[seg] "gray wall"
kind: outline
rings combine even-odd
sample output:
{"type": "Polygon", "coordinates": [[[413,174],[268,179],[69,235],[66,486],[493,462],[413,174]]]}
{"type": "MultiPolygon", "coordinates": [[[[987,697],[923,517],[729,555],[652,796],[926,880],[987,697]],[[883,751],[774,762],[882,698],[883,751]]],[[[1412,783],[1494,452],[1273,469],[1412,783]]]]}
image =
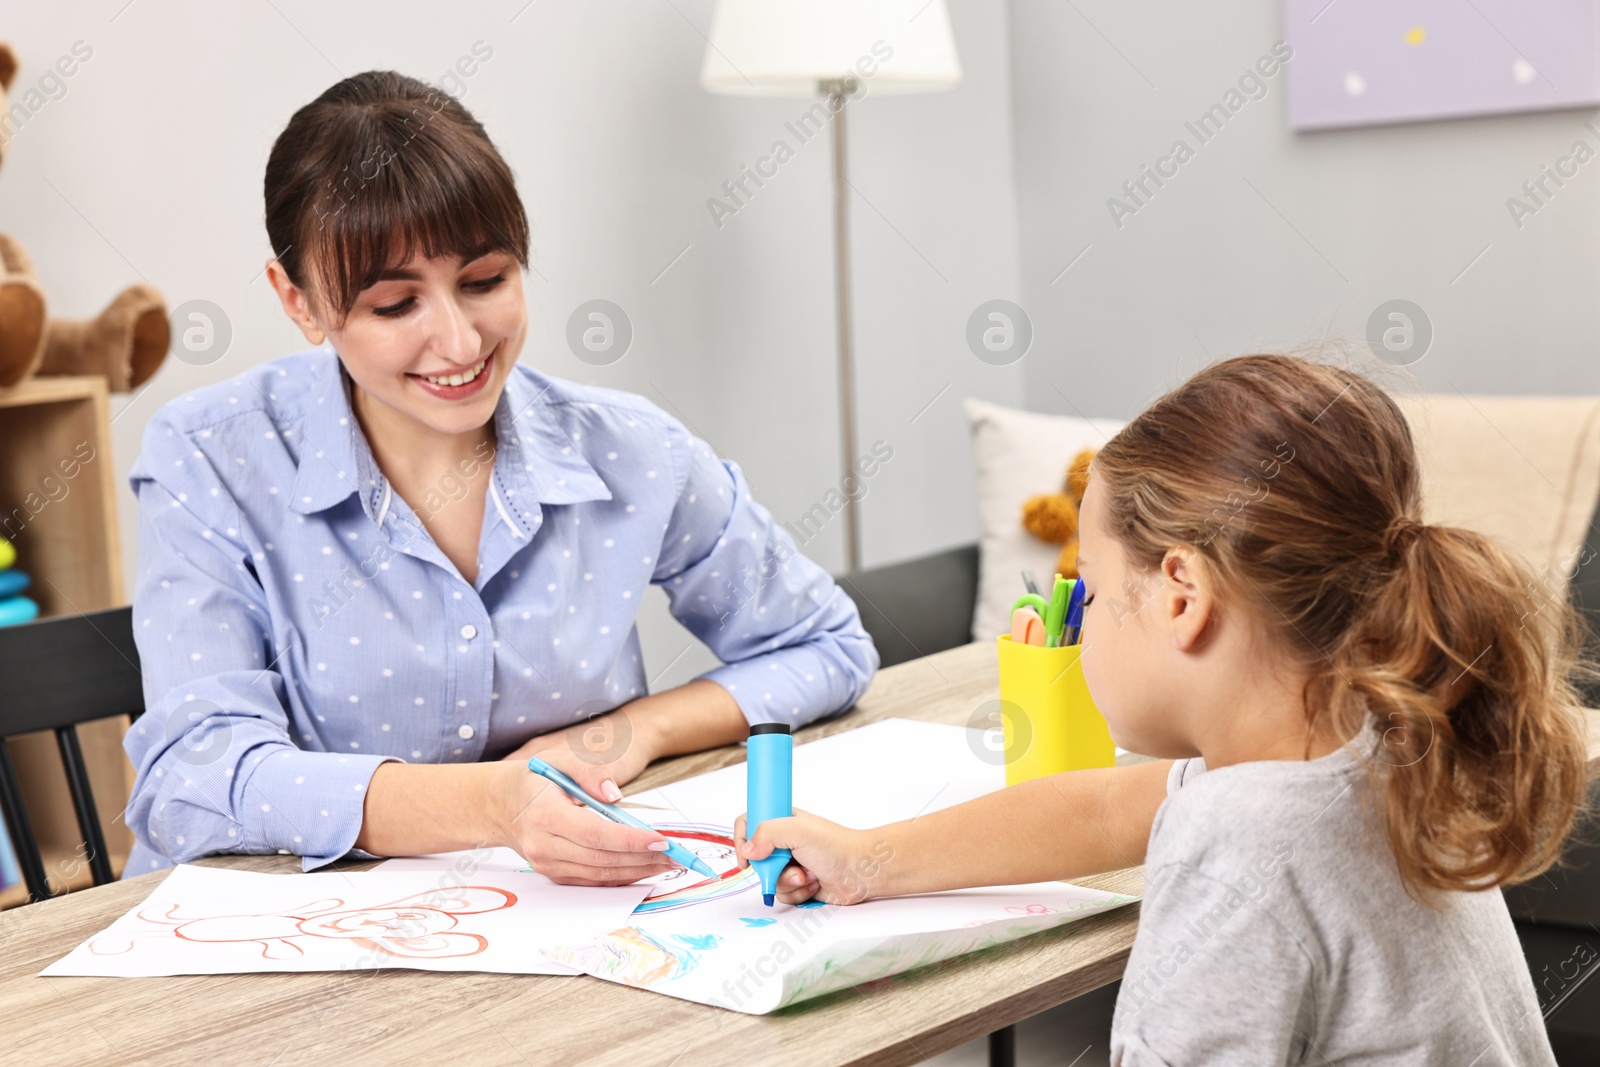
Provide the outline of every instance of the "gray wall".
{"type": "MultiPolygon", "coordinates": [[[[1591,356],[1600,231],[1600,159],[1518,229],[1504,201],[1581,138],[1600,149],[1585,112],[1572,111],[1299,135],[1287,130],[1282,74],[1119,228],[1105,204],[1179,138],[1282,35],[1277,3],[1119,5],[1101,0],[950,0],[966,83],[943,95],[869,96],[851,111],[853,237],[862,447],[884,438],[896,455],[867,485],[864,561],[871,566],[975,538],[973,471],[959,400],[968,394],[1039,410],[1125,417],[1210,357],[1334,336],[1359,340],[1374,307],[1397,296],[1420,304],[1436,331],[1430,352],[1398,380],[1402,386],[1471,392],[1595,392],[1600,372],[1591,356]],[[993,297],[1020,301],[1035,325],[1034,346],[1019,364],[997,368],[973,358],[963,337],[969,314],[993,297]]],[[[202,297],[225,307],[235,330],[230,354],[204,369],[170,361],[144,393],[113,400],[116,469],[125,477],[147,418],[164,401],[302,345],[259,272],[269,253],[261,223],[260,176],[271,141],[293,111],[343,75],[384,66],[436,81],[480,40],[494,53],[465,83],[465,102],[485,123],[516,171],[535,231],[535,267],[526,280],[533,328],[523,359],[551,373],[639,392],[677,414],[741,466],[778,520],[796,520],[838,483],[828,147],[814,140],[719,231],[704,202],[779,137],[804,100],[710,97],[697,84],[712,0],[546,0],[475,5],[286,2],[241,5],[111,0],[79,5],[0,3],[0,26],[22,57],[24,87],[81,39],[95,52],[15,136],[0,181],[0,226],[30,247],[58,315],[84,317],[141,275],[177,302],[202,297]],[[620,303],[635,323],[635,346],[619,364],[597,369],[574,358],[563,341],[570,310],[596,296],[620,303]]],[[[648,661],[661,686],[684,680],[713,662],[651,599],[640,618],[648,661]]],[[[836,519],[803,549],[832,571],[842,567],[842,522],[836,519]]],[[[120,500],[130,574],[133,557],[133,500],[120,500]]]]}
{"type": "MultiPolygon", "coordinates": [[[[14,98],[81,38],[94,54],[15,135],[0,181],[0,226],[29,246],[58,316],[87,316],[141,275],[176,303],[202,297],[223,306],[235,331],[230,353],[208,368],[169,361],[145,392],[112,401],[127,571],[134,560],[134,503],[124,484],[147,419],[164,401],[304,345],[259,272],[270,253],[261,222],[261,175],[272,140],[294,110],[344,75],[391,67],[435,82],[480,39],[494,54],[465,84],[464,102],[483,121],[516,172],[534,229],[535,269],[526,278],[532,325],[523,360],[558,375],[638,392],[676,414],[742,468],[779,521],[798,518],[838,482],[830,166],[826,142],[814,139],[719,231],[704,202],[766,150],[808,100],[711,97],[697,85],[712,0],[548,0],[487,4],[291,2],[228,4],[112,0],[80,5],[0,3],[0,26],[24,63],[14,98]],[[637,332],[627,357],[601,369],[579,361],[564,346],[565,320],[576,305],[599,296],[619,303],[637,332]]],[[[919,554],[976,537],[971,460],[959,401],[964,394],[1021,404],[1024,369],[980,365],[963,346],[965,313],[989,297],[1019,299],[1007,15],[1002,0],[955,0],[950,7],[967,81],[952,93],[904,97],[869,94],[851,113],[861,447],[884,438],[896,455],[869,483],[864,509],[866,564],[919,554]]],[[[663,597],[652,597],[640,618],[648,665],[658,687],[682,681],[716,662],[666,615],[663,597]]],[[[832,571],[842,567],[842,521],[836,519],[803,549],[832,571]]]]}
{"type": "Polygon", "coordinates": [[[1039,410],[1127,416],[1210,358],[1331,337],[1353,338],[1360,354],[1370,312],[1392,297],[1412,300],[1426,312],[1436,333],[1427,356],[1391,380],[1397,387],[1472,393],[1590,393],[1600,391],[1600,364],[1593,358],[1600,275],[1600,158],[1592,162],[1518,229],[1505,202],[1580,139],[1600,150],[1600,136],[1584,126],[1594,111],[1567,111],[1304,134],[1289,131],[1282,74],[1203,147],[1183,127],[1220,98],[1283,35],[1280,5],[1268,0],[1130,5],[1098,0],[1012,0],[1012,64],[1023,299],[1038,332],[1026,365],[1029,405],[1039,410]],[[1105,202],[1182,137],[1197,151],[1119,230],[1105,202]],[[1062,277],[1059,272],[1087,245],[1090,250],[1062,277]]]}

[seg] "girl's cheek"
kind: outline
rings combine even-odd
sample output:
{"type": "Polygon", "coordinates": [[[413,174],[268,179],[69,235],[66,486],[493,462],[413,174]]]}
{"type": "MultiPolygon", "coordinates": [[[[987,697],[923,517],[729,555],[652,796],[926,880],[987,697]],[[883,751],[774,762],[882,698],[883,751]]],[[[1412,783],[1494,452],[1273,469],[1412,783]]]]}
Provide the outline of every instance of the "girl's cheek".
{"type": "Polygon", "coordinates": [[[1100,675],[1099,669],[1102,658],[1098,649],[1091,654],[1088,650],[1089,646],[1086,639],[1084,647],[1086,651],[1081,657],[1085,684],[1089,690],[1091,698],[1102,712],[1104,711],[1102,695],[1105,691],[1105,687],[1100,675]]]}

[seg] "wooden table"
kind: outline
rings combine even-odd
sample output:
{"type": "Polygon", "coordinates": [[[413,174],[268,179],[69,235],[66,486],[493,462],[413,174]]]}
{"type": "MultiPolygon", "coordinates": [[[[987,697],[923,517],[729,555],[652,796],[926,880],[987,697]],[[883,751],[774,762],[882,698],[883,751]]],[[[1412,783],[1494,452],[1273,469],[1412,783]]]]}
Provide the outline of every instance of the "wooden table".
{"type": "MultiPolygon", "coordinates": [[[[155,872],[0,914],[0,1060],[46,1065],[96,1063],[214,1063],[288,1067],[298,1064],[393,1067],[406,1063],[659,1065],[796,1063],[821,1064],[912,1064],[1119,978],[1135,934],[1137,904],[978,953],[832,995],[768,1016],[749,1016],[585,977],[384,971],[140,978],[37,977],[37,973],[141,902],[168,873],[155,872]]],[[[799,744],[893,716],[966,725],[976,709],[998,696],[993,646],[984,642],[883,670],[855,710],[796,734],[799,744]]],[[[661,762],[629,786],[641,790],[742,761],[737,746],[661,762]]],[[[200,864],[270,872],[299,871],[298,856],[216,856],[200,864]]],[[[1130,894],[1142,892],[1141,872],[1132,869],[1079,881],[1083,884],[1130,894]]],[[[322,869],[360,869],[372,863],[341,862],[322,869]]]]}
{"type": "MultiPolygon", "coordinates": [[[[765,1017],[745,1015],[584,977],[529,976],[389,970],[356,973],[264,974],[130,979],[37,977],[37,973],[142,901],[166,875],[158,872],[0,913],[0,1057],[38,1067],[59,1064],[155,1062],[290,1067],[297,1064],[390,1067],[406,1063],[659,1065],[803,1063],[807,1065],[911,1064],[1069,1000],[1120,978],[1135,934],[1137,904],[970,955],[831,995],[765,1017]]],[[[801,743],[893,716],[964,725],[998,691],[993,646],[982,642],[883,670],[856,709],[835,720],[799,731],[801,743]]],[[[629,789],[648,788],[738,762],[743,752],[734,746],[651,766],[629,789]]],[[[218,856],[200,863],[271,872],[299,871],[298,857],[218,856]]],[[[1080,884],[1134,895],[1142,892],[1142,872],[1135,868],[1076,881],[1080,884]]],[[[1600,761],[1600,731],[1591,712],[1591,769],[1600,761]]],[[[323,869],[361,869],[370,863],[346,862],[323,869]]]]}

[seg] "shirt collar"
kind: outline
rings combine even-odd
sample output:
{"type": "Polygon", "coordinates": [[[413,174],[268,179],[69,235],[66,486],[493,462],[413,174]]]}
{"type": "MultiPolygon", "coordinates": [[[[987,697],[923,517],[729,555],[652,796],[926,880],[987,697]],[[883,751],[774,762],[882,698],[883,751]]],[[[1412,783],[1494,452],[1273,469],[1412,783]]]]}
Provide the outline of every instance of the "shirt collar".
{"type": "Polygon", "coordinates": [[[313,362],[314,384],[307,392],[308,404],[300,429],[302,444],[290,510],[305,514],[312,514],[340,503],[368,482],[374,486],[382,484],[371,453],[354,417],[342,365],[336,355],[313,362]]]}
{"type": "Polygon", "coordinates": [[[549,504],[567,504],[613,499],[612,492],[569,437],[557,417],[550,394],[555,384],[551,379],[521,366],[512,371],[495,412],[497,441],[502,454],[496,469],[516,492],[519,502],[530,499],[549,504]]]}
{"type": "MultiPolygon", "coordinates": [[[[531,521],[530,508],[537,504],[567,504],[612,499],[611,491],[563,430],[547,397],[554,383],[546,377],[516,366],[507,381],[494,413],[498,451],[494,474],[506,486],[507,503],[531,521]]],[[[377,509],[386,482],[352,413],[348,378],[336,356],[315,364],[316,379],[301,430],[302,444],[291,508],[306,515],[332,507],[360,489],[369,511],[377,509]]]]}

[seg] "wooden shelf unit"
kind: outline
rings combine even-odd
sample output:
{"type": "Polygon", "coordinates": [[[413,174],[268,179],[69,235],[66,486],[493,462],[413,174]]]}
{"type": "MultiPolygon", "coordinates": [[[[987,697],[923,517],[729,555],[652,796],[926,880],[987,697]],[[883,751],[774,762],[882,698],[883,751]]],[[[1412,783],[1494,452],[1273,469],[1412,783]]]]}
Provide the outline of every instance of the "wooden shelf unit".
{"type": "MultiPolygon", "coordinates": [[[[25,594],[40,604],[40,618],[105,609],[125,604],[107,383],[102,377],[53,377],[33,379],[0,391],[0,535],[13,542],[17,551],[16,567],[32,577],[25,594]]],[[[53,890],[63,893],[93,884],[55,736],[45,731],[7,740],[53,890]]],[[[135,774],[121,747],[129,720],[121,716],[81,725],[78,731],[109,851],[113,873],[120,876],[133,840],[122,816],[135,774]]],[[[26,887],[15,886],[0,892],[0,909],[26,901],[26,887]]]]}

